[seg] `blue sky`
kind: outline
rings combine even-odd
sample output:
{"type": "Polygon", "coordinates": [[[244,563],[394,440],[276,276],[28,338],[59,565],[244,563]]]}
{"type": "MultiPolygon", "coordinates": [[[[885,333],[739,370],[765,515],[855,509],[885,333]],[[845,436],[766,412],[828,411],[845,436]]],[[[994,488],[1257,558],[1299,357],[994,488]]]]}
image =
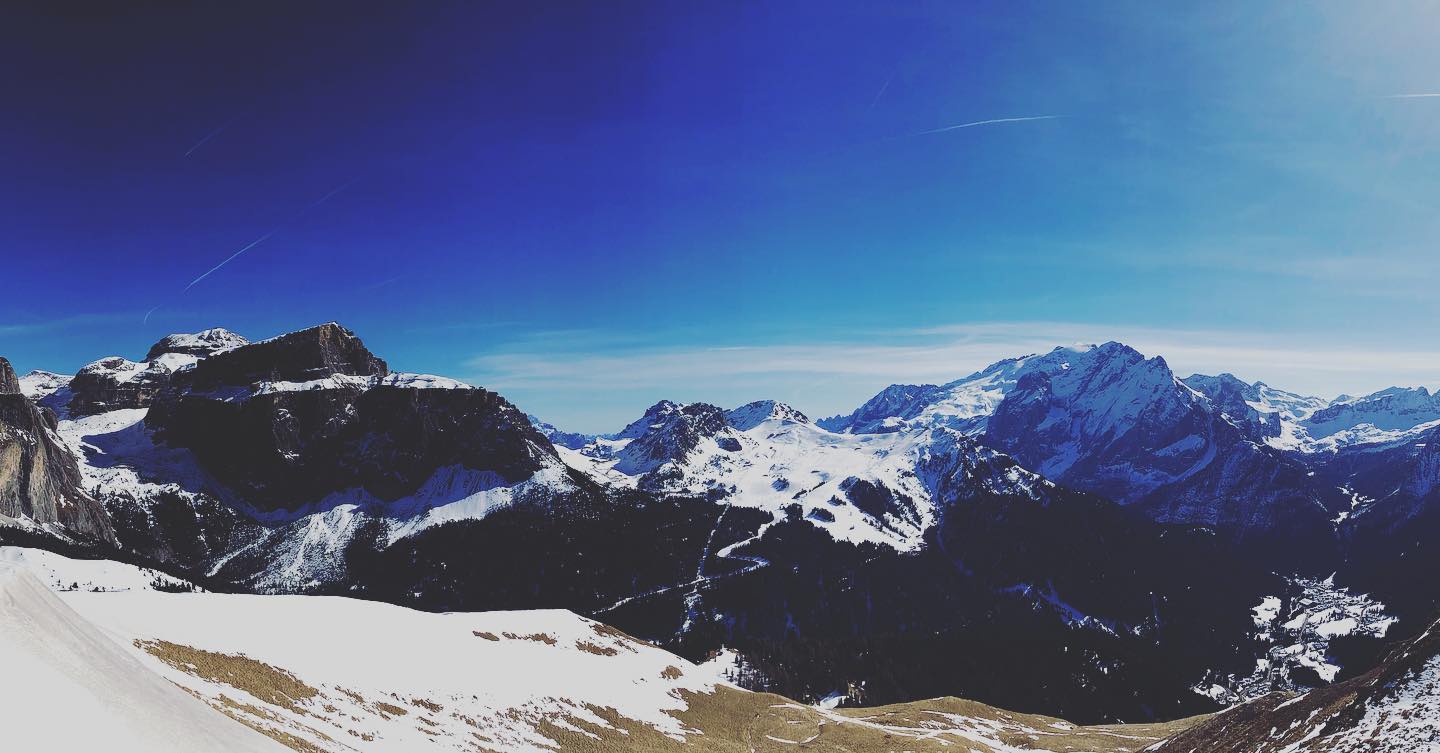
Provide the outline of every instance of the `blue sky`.
{"type": "Polygon", "coordinates": [[[8,113],[0,122],[0,275],[0,351],[20,369],[72,370],[105,354],[139,357],[162,334],[221,325],[255,338],[334,319],[350,326],[397,369],[448,374],[499,390],[525,409],[576,430],[612,430],[660,397],[731,404],[773,396],[817,415],[846,411],[889,382],[958,378],[996,358],[1078,341],[1118,339],[1167,358],[1179,372],[1220,370],[1324,395],[1402,384],[1438,385],[1440,105],[1440,95],[1439,8],[1395,3],[1211,3],[1185,9],[1154,3],[622,3],[501,8],[496,4],[258,4],[9,14],[11,75],[1,85],[8,113]],[[266,238],[194,284],[195,279],[259,238],[266,238]]]}

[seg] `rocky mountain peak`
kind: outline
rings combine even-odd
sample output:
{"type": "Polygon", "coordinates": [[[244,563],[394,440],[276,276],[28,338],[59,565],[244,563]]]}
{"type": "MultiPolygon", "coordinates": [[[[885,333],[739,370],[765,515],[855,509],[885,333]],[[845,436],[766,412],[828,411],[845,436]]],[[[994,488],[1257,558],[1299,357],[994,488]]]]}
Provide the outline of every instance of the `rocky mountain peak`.
{"type": "Polygon", "coordinates": [[[810,423],[809,417],[787,404],[773,400],[761,400],[746,404],[726,412],[725,417],[728,424],[741,431],[747,431],[766,421],[777,420],[801,423],[810,423]]]}
{"type": "Polygon", "coordinates": [[[336,375],[359,376],[386,376],[389,371],[386,363],[368,350],[357,335],[337,323],[332,322],[218,352],[200,361],[185,376],[186,387],[207,389],[225,386],[244,386],[263,381],[305,382],[336,375]]]}
{"type": "Polygon", "coordinates": [[[727,427],[725,411],[713,405],[703,403],[679,404],[668,401],[663,401],[650,408],[642,418],[626,427],[618,437],[632,440],[618,455],[617,470],[634,476],[645,473],[669,461],[682,461],[696,449],[703,438],[713,436],[727,427]]]}
{"type": "Polygon", "coordinates": [[[152,361],[164,354],[171,353],[207,357],[216,353],[249,344],[247,339],[224,328],[213,328],[194,333],[180,333],[168,335],[154,344],[147,353],[145,360],[152,361]]]}
{"type": "Polygon", "coordinates": [[[635,439],[647,433],[651,428],[659,425],[672,415],[680,411],[685,406],[666,399],[662,399],[645,410],[641,417],[627,425],[619,432],[613,436],[618,439],[635,439]]]}

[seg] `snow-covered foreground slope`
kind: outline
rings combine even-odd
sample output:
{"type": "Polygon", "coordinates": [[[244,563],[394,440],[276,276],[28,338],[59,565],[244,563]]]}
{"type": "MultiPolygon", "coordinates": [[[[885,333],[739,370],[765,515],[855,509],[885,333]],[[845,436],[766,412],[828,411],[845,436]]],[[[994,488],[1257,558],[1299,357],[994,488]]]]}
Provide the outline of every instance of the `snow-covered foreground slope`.
{"type": "Polygon", "coordinates": [[[713,692],[723,662],[697,667],[566,611],[430,614],[379,603],[336,597],[223,595],[134,592],[123,595],[76,593],[65,597],[80,612],[134,649],[152,668],[219,708],[282,736],[293,736],[320,749],[401,750],[543,750],[556,748],[543,727],[610,726],[607,715],[679,738],[688,730],[672,713],[686,709],[681,693],[713,692]]]}
{"type": "Polygon", "coordinates": [[[27,570],[53,591],[121,591],[144,590],[186,591],[202,590],[188,582],[153,569],[107,560],[86,560],[69,558],[49,551],[24,547],[0,546],[0,568],[11,567],[27,570]]]}
{"type": "Polygon", "coordinates": [[[247,726],[297,751],[493,751],[789,751],[802,744],[809,750],[1018,751],[1132,751],[1190,726],[1190,720],[1163,725],[1080,727],[1053,718],[1011,713],[953,698],[866,709],[823,709],[736,688],[722,678],[733,662],[725,653],[699,666],[592,621],[561,610],[435,614],[340,597],[262,596],[115,590],[135,581],[125,565],[81,562],[9,549],[10,565],[0,565],[0,657],[8,680],[0,685],[4,738],[29,750],[188,751],[279,751],[247,726]],[[39,566],[49,572],[99,574],[102,592],[52,593],[26,569],[39,566]],[[246,725],[242,727],[205,708],[201,701],[246,725]]]}
{"type": "Polygon", "coordinates": [[[0,736],[7,750],[44,751],[104,751],[108,753],[280,753],[285,748],[221,715],[146,667],[143,662],[64,603],[25,567],[0,563],[0,666],[5,674],[0,684],[0,736]]]}

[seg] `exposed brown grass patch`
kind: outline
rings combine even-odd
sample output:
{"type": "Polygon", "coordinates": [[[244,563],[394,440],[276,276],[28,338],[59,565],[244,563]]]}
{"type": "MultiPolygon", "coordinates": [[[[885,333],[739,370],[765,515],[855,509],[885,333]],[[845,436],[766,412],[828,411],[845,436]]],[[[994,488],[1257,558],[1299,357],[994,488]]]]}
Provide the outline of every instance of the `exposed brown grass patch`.
{"type": "Polygon", "coordinates": [[[980,704],[949,698],[883,707],[847,710],[838,719],[780,696],[747,692],[721,686],[712,693],[678,692],[689,707],[673,714],[686,728],[701,733],[688,735],[684,742],[675,740],[644,724],[621,716],[612,708],[587,707],[613,729],[568,716],[563,721],[600,739],[541,720],[537,729],[567,753],[685,753],[698,750],[708,753],[796,753],[797,749],[817,753],[854,753],[873,751],[911,751],[915,753],[995,753],[995,749],[1044,750],[1073,753],[1131,753],[1195,723],[1191,719],[1166,724],[1083,727],[1065,725],[1058,719],[1005,712],[980,704]],[[939,726],[952,726],[941,714],[956,714],[988,722],[1022,725],[1036,732],[1015,731],[1003,734],[994,746],[948,733],[929,737],[939,726]],[[849,723],[846,718],[863,719],[894,729],[881,729],[869,724],[849,723]]]}
{"type": "Polygon", "coordinates": [[[426,709],[434,713],[438,713],[442,712],[444,707],[440,704],[423,698],[416,698],[411,700],[411,704],[418,707],[426,709]]]}
{"type": "Polygon", "coordinates": [[[591,630],[598,635],[616,640],[632,653],[637,652],[636,646],[655,647],[651,643],[641,640],[607,624],[597,622],[591,624],[591,630]]]}
{"type": "Polygon", "coordinates": [[[683,671],[679,668],[672,665],[667,667],[662,671],[660,676],[664,679],[671,680],[680,679],[683,675],[683,671]]]}
{"type": "Polygon", "coordinates": [[[166,641],[136,641],[135,645],[176,669],[207,680],[225,684],[247,693],[259,700],[301,714],[307,713],[301,706],[320,694],[318,690],[304,683],[288,672],[242,655],[232,655],[208,651],[166,641]]]}
{"type": "Polygon", "coordinates": [[[520,635],[506,631],[503,636],[509,639],[523,640],[537,642],[541,642],[547,645],[555,645],[558,641],[553,637],[545,633],[536,633],[524,635],[520,635]]]}
{"type": "Polygon", "coordinates": [[[498,641],[501,639],[496,634],[486,631],[472,631],[472,634],[477,637],[490,641],[498,641]]]}
{"type": "Polygon", "coordinates": [[[390,717],[406,716],[410,712],[402,707],[382,701],[374,703],[375,708],[383,715],[390,717]]]}
{"type": "Polygon", "coordinates": [[[619,653],[617,649],[582,640],[576,642],[576,647],[582,651],[596,655],[607,656],[615,656],[619,653]]]}

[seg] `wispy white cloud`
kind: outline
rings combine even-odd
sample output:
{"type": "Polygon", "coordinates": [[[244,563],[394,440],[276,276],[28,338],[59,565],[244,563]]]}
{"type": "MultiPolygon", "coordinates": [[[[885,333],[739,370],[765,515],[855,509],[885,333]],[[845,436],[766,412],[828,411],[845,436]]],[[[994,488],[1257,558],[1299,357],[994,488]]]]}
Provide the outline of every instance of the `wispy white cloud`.
{"type": "Polygon", "coordinates": [[[604,348],[587,351],[572,344],[556,350],[535,342],[469,359],[469,380],[522,398],[521,403],[562,424],[574,410],[578,428],[593,429],[624,420],[632,406],[662,398],[711,401],[726,406],[760,398],[782,399],[818,416],[846,412],[888,384],[902,382],[943,382],[962,377],[1000,359],[1050,350],[1055,346],[1120,340],[1149,356],[1162,355],[1177,374],[1230,372],[1246,380],[1262,380],[1279,387],[1326,396],[1371,391],[1395,384],[1440,384],[1440,351],[1300,341],[1263,333],[1135,327],[1065,322],[990,322],[870,333],[852,340],[720,347],[694,346],[604,348]]]}
{"type": "Polygon", "coordinates": [[[133,317],[133,311],[123,313],[83,314],[40,320],[31,320],[7,322],[0,322],[0,336],[22,336],[43,334],[73,328],[113,322],[133,317]]]}

